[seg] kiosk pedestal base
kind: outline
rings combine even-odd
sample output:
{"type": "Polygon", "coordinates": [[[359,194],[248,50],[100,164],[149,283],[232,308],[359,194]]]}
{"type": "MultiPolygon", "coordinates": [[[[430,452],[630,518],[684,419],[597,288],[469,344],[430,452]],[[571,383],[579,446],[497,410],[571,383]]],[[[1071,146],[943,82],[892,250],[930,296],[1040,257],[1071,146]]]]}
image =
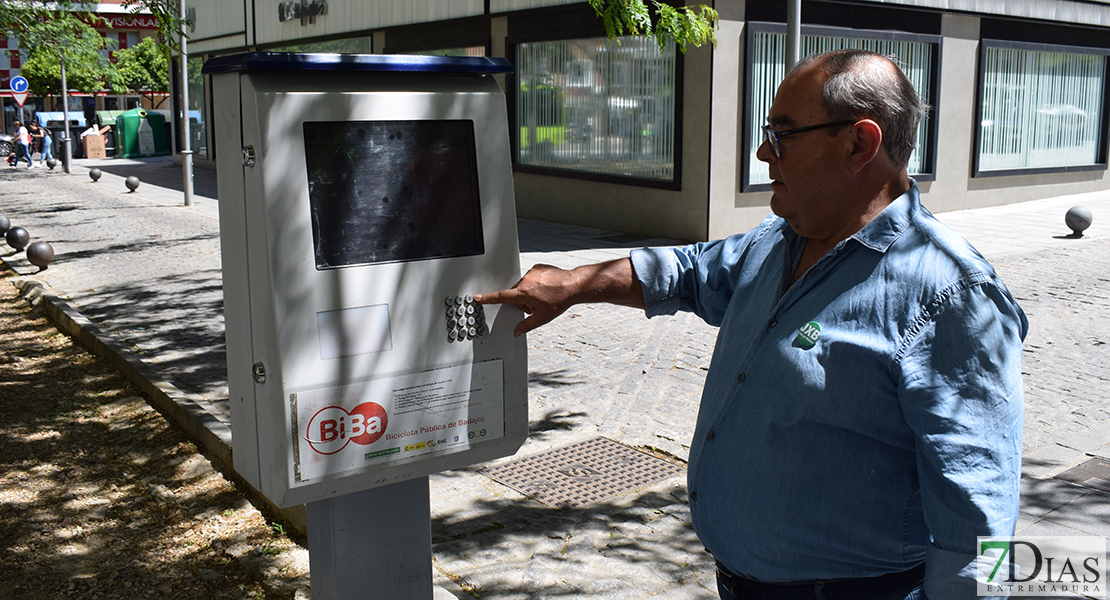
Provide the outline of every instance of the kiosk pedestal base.
{"type": "Polygon", "coordinates": [[[400,483],[307,503],[306,510],[309,544],[312,596],[313,600],[384,599],[432,600],[433,596],[429,483],[428,477],[420,477],[400,483]]]}

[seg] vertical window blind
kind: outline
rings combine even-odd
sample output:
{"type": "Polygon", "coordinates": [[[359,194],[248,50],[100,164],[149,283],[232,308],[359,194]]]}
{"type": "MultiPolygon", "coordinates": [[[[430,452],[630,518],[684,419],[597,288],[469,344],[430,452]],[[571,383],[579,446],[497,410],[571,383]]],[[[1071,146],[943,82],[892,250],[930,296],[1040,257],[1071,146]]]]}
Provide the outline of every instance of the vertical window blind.
{"type": "MultiPolygon", "coordinates": [[[[749,140],[749,185],[770,183],[767,164],[758,160],[756,153],[763,140],[760,126],[764,124],[778,86],[785,76],[785,33],[756,31],[754,35],[754,49],[752,61],[752,88],[750,97],[752,124],[749,140]]],[[[834,50],[850,48],[869,50],[883,55],[895,57],[923,101],[930,102],[935,44],[926,42],[901,41],[869,38],[802,34],[802,54],[806,56],[834,50]]],[[[916,146],[909,160],[908,171],[911,175],[923,172],[926,162],[926,134],[930,115],[926,116],[919,125],[916,146]]]]}
{"type": "Polygon", "coordinates": [[[474,46],[472,47],[465,47],[415,51],[409,52],[404,52],[406,54],[454,57],[486,57],[486,46],[474,46]]]}
{"type": "Polygon", "coordinates": [[[207,115],[207,78],[200,73],[205,59],[201,57],[188,58],[187,65],[189,105],[188,109],[190,140],[190,148],[196,157],[209,158],[208,145],[208,138],[206,129],[207,115]]]}
{"type": "Polygon", "coordinates": [[[633,37],[622,37],[612,41],[602,38],[551,41],[517,44],[515,53],[518,82],[515,92],[515,124],[517,137],[517,164],[668,182],[675,180],[676,55],[673,43],[669,43],[662,54],[654,41],[633,37]]]}
{"type": "Polygon", "coordinates": [[[984,56],[978,152],[978,172],[989,171],[1091,165],[1098,161],[1099,126],[1102,121],[1103,94],[1106,56],[1060,52],[1038,51],[1006,47],[987,47],[984,56]]]}

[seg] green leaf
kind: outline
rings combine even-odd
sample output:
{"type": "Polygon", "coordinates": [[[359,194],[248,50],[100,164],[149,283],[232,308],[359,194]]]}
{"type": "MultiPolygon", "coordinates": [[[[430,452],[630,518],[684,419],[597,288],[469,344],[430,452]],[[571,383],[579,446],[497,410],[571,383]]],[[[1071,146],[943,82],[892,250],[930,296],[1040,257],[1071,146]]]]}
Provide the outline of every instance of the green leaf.
{"type": "Polygon", "coordinates": [[[623,36],[626,29],[630,35],[642,36],[655,40],[663,52],[669,41],[673,40],[680,51],[685,53],[689,46],[699,47],[708,42],[716,45],[715,31],[719,25],[719,14],[711,7],[703,5],[676,7],[658,0],[651,0],[651,8],[642,0],[589,0],[590,5],[603,22],[607,36],[611,39],[623,36]]]}

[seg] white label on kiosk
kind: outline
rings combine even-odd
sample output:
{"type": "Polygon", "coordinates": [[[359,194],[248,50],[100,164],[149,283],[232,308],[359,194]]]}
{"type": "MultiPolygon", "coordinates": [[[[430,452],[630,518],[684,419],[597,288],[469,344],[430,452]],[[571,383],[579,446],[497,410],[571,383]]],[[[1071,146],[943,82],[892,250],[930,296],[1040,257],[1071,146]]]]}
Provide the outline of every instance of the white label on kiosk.
{"type": "Polygon", "coordinates": [[[318,338],[320,346],[320,359],[324,360],[369,353],[392,350],[391,332],[388,305],[384,304],[347,309],[317,312],[318,338]]]}
{"type": "Polygon", "coordinates": [[[447,454],[467,449],[475,441],[490,441],[504,436],[503,361],[493,360],[486,362],[439,369],[338,387],[290,394],[290,412],[297,416],[294,465],[297,483],[359,469],[371,465],[387,465],[437,454],[447,454]]]}

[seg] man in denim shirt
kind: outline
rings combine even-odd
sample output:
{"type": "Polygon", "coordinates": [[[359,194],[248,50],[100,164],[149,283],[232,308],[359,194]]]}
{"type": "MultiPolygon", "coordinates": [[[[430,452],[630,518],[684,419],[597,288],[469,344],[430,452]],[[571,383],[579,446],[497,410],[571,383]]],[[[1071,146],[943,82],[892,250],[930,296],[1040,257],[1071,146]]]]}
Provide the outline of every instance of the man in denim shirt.
{"type": "Polygon", "coordinates": [[[1028,320],[983,256],[926,211],[906,170],[923,106],[901,69],[887,59],[865,51],[847,50],[807,58],[790,72],[778,90],[757,156],[770,165],[772,215],[748,233],[686,247],[634,251],[630,258],[566,271],[538,264],[512,289],[479,296],[481,302],[515,304],[530,315],[517,326],[518,335],[550,321],[576,302],[608,302],[645,308],[648,316],[690,310],[720,328],[691,447],[688,485],[695,530],[718,564],[718,587],[722,598],[798,599],[975,598],[976,536],[1012,536],[1018,511],[1023,402],[1020,360],[1028,320]]]}

